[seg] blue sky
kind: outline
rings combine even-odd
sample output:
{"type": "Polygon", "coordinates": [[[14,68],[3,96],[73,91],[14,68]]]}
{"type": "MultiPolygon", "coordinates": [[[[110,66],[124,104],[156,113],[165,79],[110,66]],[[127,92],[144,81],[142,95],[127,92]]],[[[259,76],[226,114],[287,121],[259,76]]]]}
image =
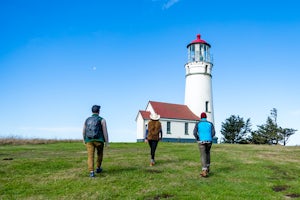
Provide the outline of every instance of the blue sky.
{"type": "MultiPolygon", "coordinates": [[[[185,74],[184,65],[187,61],[187,44],[196,38],[196,34],[200,33],[203,39],[210,43],[214,58],[213,79],[213,98],[217,136],[220,136],[221,123],[231,115],[238,115],[245,119],[250,118],[254,130],[260,125],[264,124],[272,108],[276,108],[278,112],[278,124],[282,127],[300,130],[300,92],[299,82],[300,68],[300,23],[299,2],[295,0],[277,1],[260,0],[244,1],[230,0],[226,1],[176,0],[139,0],[117,1],[87,0],[83,1],[59,0],[12,0],[0,2],[0,90],[1,94],[0,105],[0,137],[12,136],[65,139],[66,138],[77,139],[81,138],[83,121],[90,115],[90,109],[93,104],[102,105],[101,114],[107,121],[109,135],[112,142],[130,142],[136,140],[136,125],[135,120],[138,110],[144,110],[149,100],[183,104],[184,100],[185,74]]],[[[289,145],[300,145],[300,131],[289,140],[289,145]]]]}

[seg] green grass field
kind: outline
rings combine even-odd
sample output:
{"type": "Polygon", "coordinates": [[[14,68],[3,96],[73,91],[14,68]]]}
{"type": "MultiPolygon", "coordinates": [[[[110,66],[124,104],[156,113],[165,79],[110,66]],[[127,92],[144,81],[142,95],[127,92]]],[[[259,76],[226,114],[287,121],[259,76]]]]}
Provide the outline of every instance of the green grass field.
{"type": "Polygon", "coordinates": [[[95,178],[89,178],[87,168],[87,153],[84,145],[80,142],[59,142],[46,144],[0,145],[0,199],[150,199],[272,199],[300,199],[300,147],[214,144],[212,148],[211,174],[209,178],[203,178],[199,176],[200,170],[200,155],[196,143],[159,143],[156,156],[156,164],[153,168],[149,166],[149,146],[144,143],[112,143],[109,148],[105,148],[103,167],[104,171],[95,178]]]}

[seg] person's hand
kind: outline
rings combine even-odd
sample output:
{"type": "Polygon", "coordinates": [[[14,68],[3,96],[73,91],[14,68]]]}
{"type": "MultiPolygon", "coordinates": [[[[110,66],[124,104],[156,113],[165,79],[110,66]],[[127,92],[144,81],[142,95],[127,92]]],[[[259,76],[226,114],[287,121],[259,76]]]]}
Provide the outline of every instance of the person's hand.
{"type": "Polygon", "coordinates": [[[86,145],[86,143],[83,139],[83,144],[86,145]]]}
{"type": "Polygon", "coordinates": [[[143,141],[146,143],[148,143],[148,140],[146,139],[143,141]]]}
{"type": "Polygon", "coordinates": [[[106,149],[107,148],[110,146],[108,142],[106,142],[105,145],[106,149]]]}

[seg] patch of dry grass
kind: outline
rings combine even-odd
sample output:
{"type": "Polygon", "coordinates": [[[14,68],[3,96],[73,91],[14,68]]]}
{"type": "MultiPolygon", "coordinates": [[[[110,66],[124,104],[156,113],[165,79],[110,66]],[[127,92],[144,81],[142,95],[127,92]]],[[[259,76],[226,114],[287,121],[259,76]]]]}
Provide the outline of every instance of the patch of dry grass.
{"type": "Polygon", "coordinates": [[[80,142],[81,140],[63,139],[44,139],[38,138],[26,139],[14,137],[7,137],[5,138],[0,138],[0,145],[19,145],[36,144],[50,144],[60,142],[64,142],[68,143],[75,142],[80,142]]]}

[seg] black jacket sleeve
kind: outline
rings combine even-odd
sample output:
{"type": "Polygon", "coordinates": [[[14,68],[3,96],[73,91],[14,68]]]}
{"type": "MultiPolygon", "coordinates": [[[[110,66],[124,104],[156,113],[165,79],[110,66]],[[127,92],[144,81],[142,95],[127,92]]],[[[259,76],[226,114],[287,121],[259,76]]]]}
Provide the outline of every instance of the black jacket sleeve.
{"type": "Polygon", "coordinates": [[[193,134],[196,140],[199,141],[198,128],[198,124],[197,122],[194,128],[193,134]]]}

